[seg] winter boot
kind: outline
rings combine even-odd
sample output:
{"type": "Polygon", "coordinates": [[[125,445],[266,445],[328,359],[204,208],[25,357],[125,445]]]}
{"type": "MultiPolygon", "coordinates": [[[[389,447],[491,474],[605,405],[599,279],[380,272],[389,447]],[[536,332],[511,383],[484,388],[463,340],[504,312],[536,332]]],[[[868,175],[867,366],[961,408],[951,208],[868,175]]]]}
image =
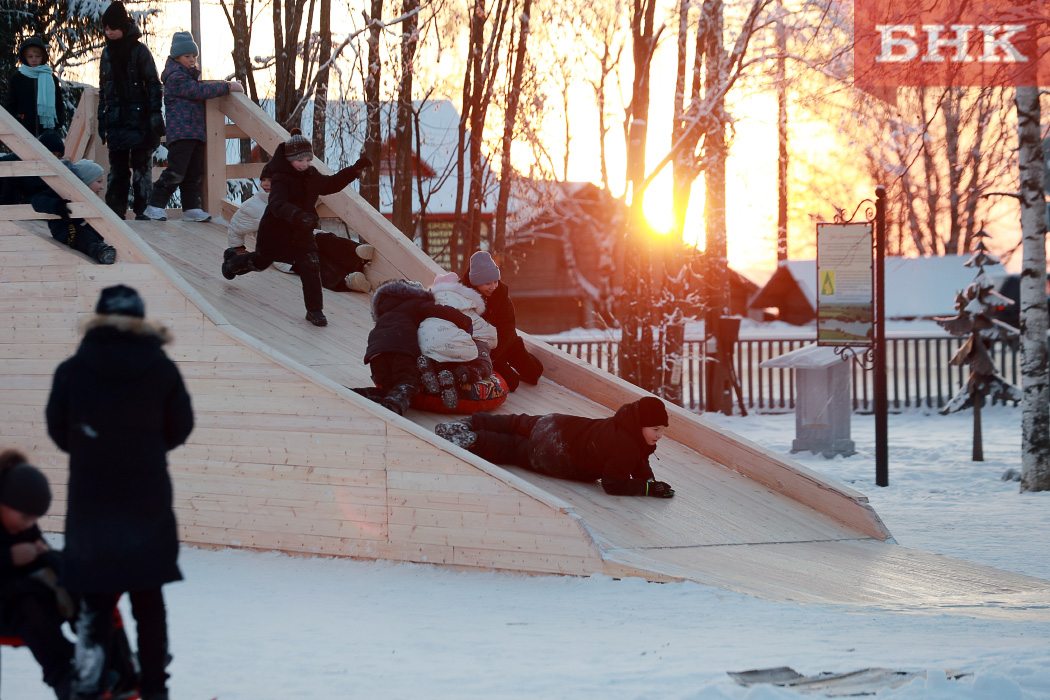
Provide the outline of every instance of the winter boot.
{"type": "Polygon", "coordinates": [[[348,288],[352,291],[367,293],[371,291],[372,287],[366,276],[361,272],[353,272],[345,276],[345,282],[348,288]]]}
{"type": "Polygon", "coordinates": [[[308,311],[305,318],[312,324],[319,327],[327,326],[327,318],[321,310],[316,310],[314,311],[308,311]]]}
{"type": "Polygon", "coordinates": [[[409,407],[411,400],[418,392],[418,388],[409,384],[400,384],[389,391],[385,397],[380,400],[380,404],[399,415],[403,415],[409,407]]]}
{"type": "Polygon", "coordinates": [[[257,270],[252,263],[252,254],[248,253],[238,255],[233,248],[229,248],[224,251],[224,261],[221,269],[223,277],[228,280],[232,280],[237,276],[257,270]]]}
{"type": "Polygon", "coordinates": [[[375,248],[369,244],[361,244],[356,247],[356,255],[361,259],[367,261],[373,260],[375,255],[375,248]]]}
{"type": "Polygon", "coordinates": [[[458,404],[459,398],[458,391],[455,378],[452,372],[446,369],[439,372],[437,376],[441,389],[441,397],[443,405],[450,410],[454,410],[458,404]]]}
{"type": "Polygon", "coordinates": [[[477,443],[478,435],[471,428],[462,421],[455,421],[457,422],[443,423],[435,426],[435,432],[438,436],[443,438],[464,449],[470,449],[477,443]]]}
{"type": "Polygon", "coordinates": [[[116,259],[116,252],[115,248],[102,242],[92,244],[89,255],[95,259],[98,263],[106,265],[114,264],[116,259]]]}
{"type": "Polygon", "coordinates": [[[434,367],[433,361],[424,355],[417,358],[417,366],[420,372],[421,381],[425,392],[432,395],[438,395],[441,388],[434,367]]]}

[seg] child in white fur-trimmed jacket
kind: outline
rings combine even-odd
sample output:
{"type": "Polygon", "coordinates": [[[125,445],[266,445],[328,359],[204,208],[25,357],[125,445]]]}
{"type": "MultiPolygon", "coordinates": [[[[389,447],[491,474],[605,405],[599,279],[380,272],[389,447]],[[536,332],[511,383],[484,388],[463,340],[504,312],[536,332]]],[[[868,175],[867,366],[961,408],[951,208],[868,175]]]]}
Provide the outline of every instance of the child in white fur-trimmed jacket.
{"type": "Polygon", "coordinates": [[[496,328],[482,318],[485,308],[484,298],[479,292],[461,283],[456,273],[447,273],[436,277],[430,289],[438,303],[455,308],[469,317],[474,325],[472,335],[449,322],[435,317],[425,319],[418,328],[418,340],[422,354],[418,361],[423,389],[430,394],[440,395],[446,408],[453,409],[459,401],[457,386],[477,382],[492,375],[491,349],[495,348],[498,341],[496,328]]]}

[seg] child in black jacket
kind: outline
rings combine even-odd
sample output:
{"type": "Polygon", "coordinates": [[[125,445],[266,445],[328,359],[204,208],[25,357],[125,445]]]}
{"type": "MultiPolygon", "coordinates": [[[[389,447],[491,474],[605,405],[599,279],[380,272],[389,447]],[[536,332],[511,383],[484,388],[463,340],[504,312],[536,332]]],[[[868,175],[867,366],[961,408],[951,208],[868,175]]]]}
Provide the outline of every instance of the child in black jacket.
{"type": "MultiPolygon", "coordinates": [[[[47,187],[32,198],[31,203],[35,211],[55,215],[61,218],[49,220],[48,224],[52,237],[56,240],[87,255],[102,264],[114,264],[116,257],[116,250],[105,242],[102,236],[82,218],[74,218],[70,216],[69,202],[47,187]]],[[[69,161],[62,160],[95,194],[101,194],[104,184],[105,173],[102,167],[93,161],[84,159],[72,165],[69,161]]]]}
{"type": "Polygon", "coordinates": [[[36,521],[47,512],[52,496],[46,477],[37,469],[27,463],[25,456],[13,449],[0,453],[0,582],[0,633],[21,637],[41,667],[46,682],[61,700],[68,698],[73,675],[73,644],[62,634],[61,626],[74,614],[70,597],[54,585],[58,559],[45,542],[36,521]]]}
{"type": "Polygon", "coordinates": [[[7,98],[5,107],[29,132],[38,137],[45,129],[62,129],[65,119],[64,95],[58,80],[53,74],[49,62],[46,45],[39,37],[33,37],[23,42],[19,48],[18,57],[22,65],[9,77],[7,98]]]}
{"type": "Polygon", "coordinates": [[[359,391],[395,413],[403,415],[412,399],[420,390],[420,372],[417,361],[421,354],[417,335],[419,324],[428,317],[444,318],[471,334],[473,327],[470,318],[457,309],[436,303],[433,293],[416,283],[399,280],[384,282],[375,290],[372,300],[372,315],[376,325],[369,333],[364,362],[371,366],[373,380],[379,389],[376,393],[365,390],[359,391]]]}
{"type": "Polygon", "coordinates": [[[324,175],[311,165],[313,158],[312,143],[294,128],[290,139],[278,146],[270,162],[273,166],[273,180],[267,206],[259,227],[256,251],[237,255],[227,249],[221,273],[228,280],[253,271],[263,271],[277,261],[293,264],[296,272],[300,276],[307,313],[306,320],[316,326],[327,326],[327,320],[323,312],[323,295],[317,244],[313,233],[320,221],[315,207],[319,196],[339,192],[360,176],[362,171],[371,166],[371,161],[363,156],[355,163],[333,175],[324,175]]]}

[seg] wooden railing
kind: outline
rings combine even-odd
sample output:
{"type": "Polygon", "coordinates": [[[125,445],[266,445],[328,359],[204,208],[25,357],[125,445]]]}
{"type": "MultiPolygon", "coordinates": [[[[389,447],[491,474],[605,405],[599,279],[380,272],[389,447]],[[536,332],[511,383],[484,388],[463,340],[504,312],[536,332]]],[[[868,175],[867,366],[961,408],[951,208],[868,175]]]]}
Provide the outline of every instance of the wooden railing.
{"type": "MultiPolygon", "coordinates": [[[[962,339],[950,336],[895,334],[891,332],[887,338],[887,389],[890,410],[941,409],[965,382],[970,368],[953,366],[948,362],[962,343],[962,339]]],[[[796,388],[793,370],[760,368],[762,362],[811,344],[813,339],[799,338],[745,338],[738,341],[734,357],[745,405],[749,411],[777,412],[794,410],[796,388]]],[[[682,376],[683,406],[698,411],[704,403],[704,374],[702,369],[707,357],[702,340],[686,340],[682,376]]],[[[588,363],[615,374],[617,370],[618,344],[616,340],[563,341],[554,336],[546,339],[548,343],[588,363]]],[[[855,362],[851,365],[853,410],[860,412],[872,411],[873,406],[873,375],[855,362]]],[[[1019,351],[999,342],[993,348],[993,356],[1001,375],[1009,382],[1020,386],[1020,366],[1019,351]]]]}

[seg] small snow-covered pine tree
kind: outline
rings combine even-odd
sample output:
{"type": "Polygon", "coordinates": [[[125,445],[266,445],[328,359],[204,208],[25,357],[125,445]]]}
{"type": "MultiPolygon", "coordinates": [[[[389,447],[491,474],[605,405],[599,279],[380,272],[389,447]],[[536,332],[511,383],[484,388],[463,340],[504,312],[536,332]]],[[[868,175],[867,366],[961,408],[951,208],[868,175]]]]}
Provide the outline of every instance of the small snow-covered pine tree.
{"type": "Polygon", "coordinates": [[[991,311],[995,306],[1010,305],[1012,301],[995,291],[995,283],[983,270],[986,265],[996,264],[1000,261],[987,250],[983,240],[989,235],[982,230],[975,234],[974,255],[963,265],[978,269],[974,281],[964,290],[957,293],[955,305],[958,315],[951,317],[936,318],[937,323],[953,335],[967,338],[949,362],[955,366],[969,365],[971,371],[967,381],[940,412],[946,414],[974,407],[973,461],[983,461],[980,410],[985,397],[1006,401],[1019,401],[1022,397],[1021,390],[1008,382],[999,374],[990,351],[991,345],[997,341],[1015,343],[1019,332],[1010,325],[993,318],[991,311]]]}

